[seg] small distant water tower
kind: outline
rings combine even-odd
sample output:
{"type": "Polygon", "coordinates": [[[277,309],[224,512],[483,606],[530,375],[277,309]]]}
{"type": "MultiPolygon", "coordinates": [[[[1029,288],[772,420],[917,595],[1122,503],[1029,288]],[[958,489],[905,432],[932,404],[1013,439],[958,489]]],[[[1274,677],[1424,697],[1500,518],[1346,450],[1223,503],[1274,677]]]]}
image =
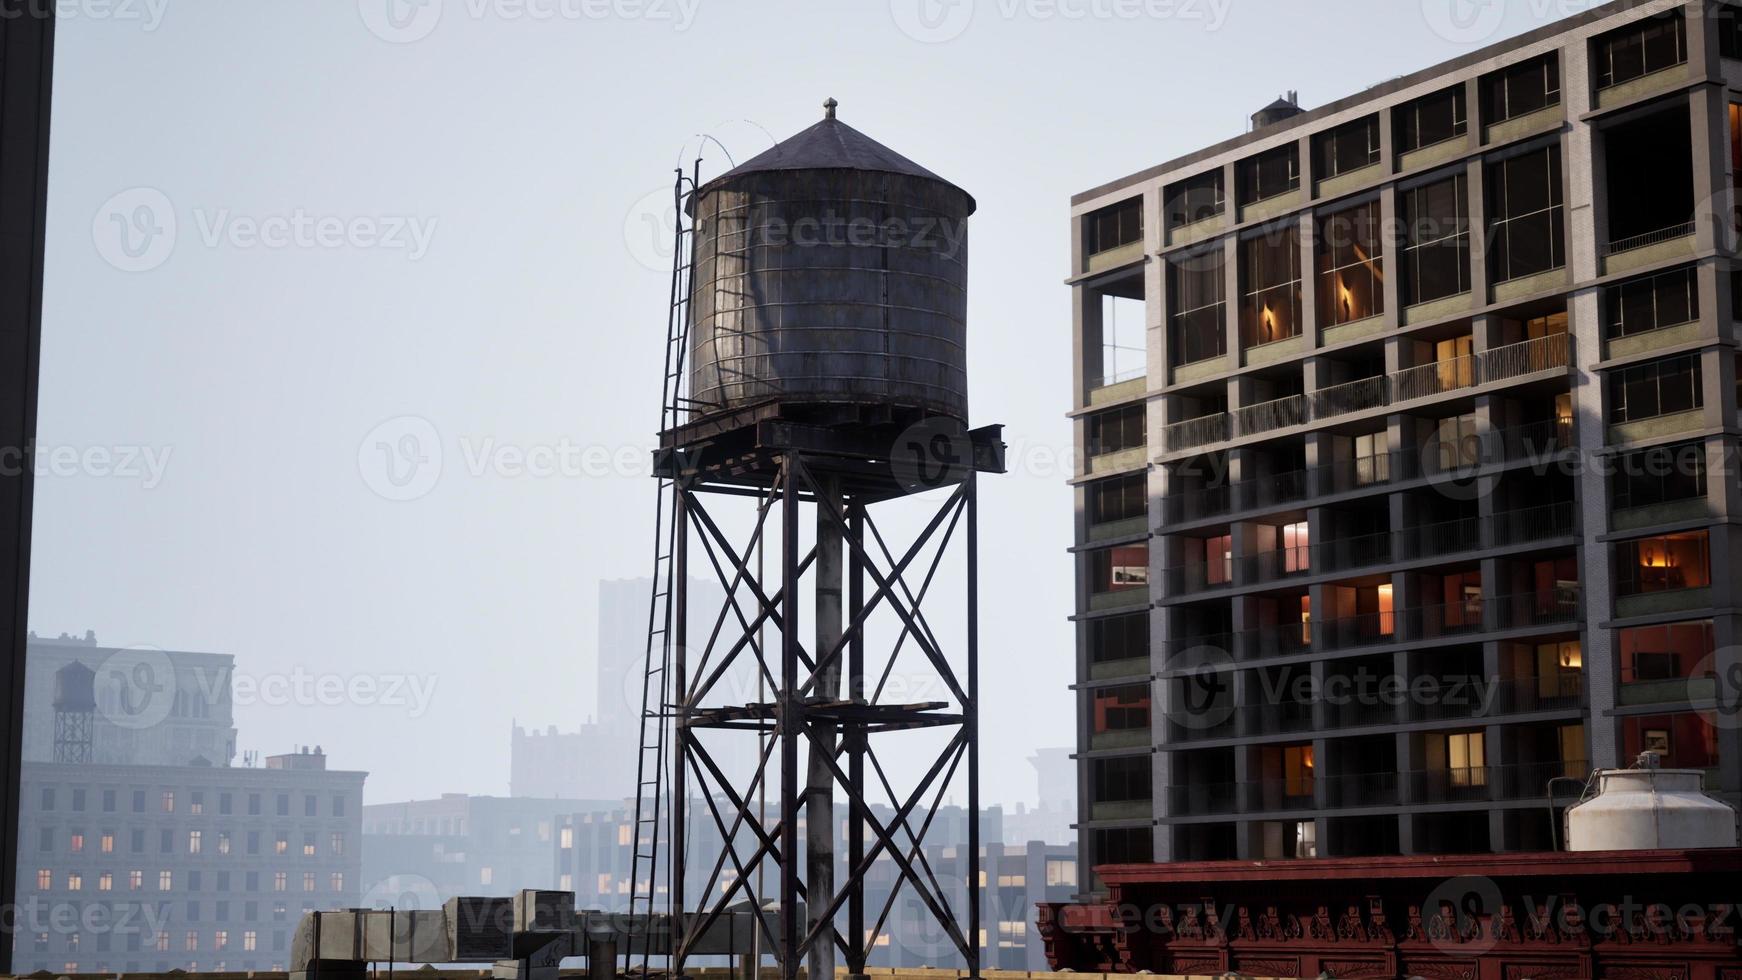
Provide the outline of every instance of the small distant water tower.
{"type": "Polygon", "coordinates": [[[97,707],[94,691],[95,671],[75,659],[57,671],[54,680],[54,729],[53,756],[56,763],[87,764],[93,761],[94,720],[97,707]]]}
{"type": "Polygon", "coordinates": [[[842,122],[831,99],[823,120],[710,182],[680,175],[663,423],[656,460],[661,520],[650,623],[631,911],[653,913],[661,884],[675,916],[669,975],[682,975],[687,948],[729,911],[756,916],[784,978],[834,976],[838,953],[849,974],[861,975],[896,902],[868,904],[865,883],[872,866],[896,867],[900,893],[916,896],[975,976],[979,969],[977,477],[1005,471],[1001,426],[970,429],[967,370],[967,221],[977,205],[967,192],[842,122]],[[930,817],[954,791],[970,808],[967,881],[941,882],[922,851],[930,817]],[[708,636],[691,635],[690,576],[713,573],[727,599],[707,611],[708,636]],[[709,867],[689,866],[690,840],[724,840],[727,853],[709,867]],[[754,770],[728,772],[726,742],[754,743],[754,770]],[[894,752],[909,761],[921,752],[927,763],[897,777],[894,752]],[[838,874],[834,832],[845,825],[845,851],[838,874]],[[881,516],[894,501],[906,501],[899,515],[881,516]],[[749,690],[731,677],[760,678],[749,690]]]}

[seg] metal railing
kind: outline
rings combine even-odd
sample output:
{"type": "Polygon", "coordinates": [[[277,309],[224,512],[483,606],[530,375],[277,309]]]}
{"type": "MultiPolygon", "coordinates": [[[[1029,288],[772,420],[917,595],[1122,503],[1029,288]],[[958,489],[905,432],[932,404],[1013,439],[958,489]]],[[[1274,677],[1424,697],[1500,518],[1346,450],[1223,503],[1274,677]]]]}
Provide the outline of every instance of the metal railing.
{"type": "Polygon", "coordinates": [[[1693,235],[1696,230],[1696,223],[1691,221],[1686,223],[1611,242],[1603,250],[1603,256],[1610,256],[1693,235]]]}
{"type": "Polygon", "coordinates": [[[1266,550],[1253,554],[1184,563],[1169,569],[1165,587],[1170,597],[1203,590],[1270,583],[1300,576],[1345,572],[1403,561],[1427,559],[1493,547],[1513,545],[1572,535],[1575,528],[1575,511],[1572,502],[1563,502],[1498,513],[1485,518],[1472,516],[1392,531],[1365,534],[1307,545],[1266,550]]]}
{"type": "Polygon", "coordinates": [[[1249,436],[1302,424],[1308,419],[1307,404],[1304,396],[1296,395],[1237,409],[1234,413],[1235,427],[1240,436],[1249,436]]]}
{"type": "Polygon", "coordinates": [[[1389,375],[1366,378],[1312,392],[1169,425],[1164,431],[1166,450],[1178,452],[1238,437],[1246,437],[1306,423],[1450,393],[1479,385],[1510,380],[1539,372],[1566,368],[1572,364],[1572,335],[1560,334],[1528,340],[1482,352],[1407,368],[1389,375]]]}
{"type": "Polygon", "coordinates": [[[1167,425],[1163,430],[1164,445],[1168,451],[1178,451],[1227,440],[1229,436],[1229,417],[1227,413],[1217,413],[1167,425]]]}

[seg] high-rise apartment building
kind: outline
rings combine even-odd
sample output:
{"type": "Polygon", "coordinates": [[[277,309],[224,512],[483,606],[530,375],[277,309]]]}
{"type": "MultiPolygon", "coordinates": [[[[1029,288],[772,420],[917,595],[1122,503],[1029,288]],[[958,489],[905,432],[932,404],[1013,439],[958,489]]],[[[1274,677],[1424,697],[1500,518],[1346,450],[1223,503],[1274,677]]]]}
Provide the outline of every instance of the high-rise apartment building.
{"type": "Polygon", "coordinates": [[[1731,458],[1742,423],[1738,415],[1737,183],[1742,173],[1742,13],[1725,3],[1621,0],[1308,112],[1286,97],[1257,114],[1248,133],[1075,196],[1072,209],[1075,421],[1080,823],[1084,863],[1535,850],[1552,847],[1551,782],[1575,795],[1586,773],[1655,751],[1668,766],[1706,770],[1709,788],[1733,802],[1742,788],[1742,716],[1737,713],[1742,492],[1731,458]]]}

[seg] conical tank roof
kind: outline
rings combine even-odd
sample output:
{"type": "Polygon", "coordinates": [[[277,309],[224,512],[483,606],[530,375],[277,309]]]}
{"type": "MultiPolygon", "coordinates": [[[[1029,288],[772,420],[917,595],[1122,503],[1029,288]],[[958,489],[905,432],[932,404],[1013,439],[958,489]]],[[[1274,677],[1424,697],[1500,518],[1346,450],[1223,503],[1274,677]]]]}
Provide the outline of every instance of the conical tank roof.
{"type": "Polygon", "coordinates": [[[971,215],[976,208],[973,198],[956,185],[839,120],[836,114],[837,103],[831,98],[825,105],[826,115],[824,119],[711,181],[700,192],[705,193],[714,186],[751,174],[788,171],[839,169],[892,174],[933,180],[954,188],[968,198],[968,210],[971,215]]]}

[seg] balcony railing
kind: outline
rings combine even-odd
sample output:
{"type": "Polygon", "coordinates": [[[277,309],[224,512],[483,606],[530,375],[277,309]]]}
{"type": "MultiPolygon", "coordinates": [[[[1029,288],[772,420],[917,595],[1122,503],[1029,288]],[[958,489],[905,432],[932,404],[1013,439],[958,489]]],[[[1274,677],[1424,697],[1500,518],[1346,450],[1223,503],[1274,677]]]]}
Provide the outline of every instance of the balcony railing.
{"type": "Polygon", "coordinates": [[[1557,588],[1534,593],[1489,599],[1474,597],[1460,601],[1332,619],[1313,624],[1314,641],[1325,650],[1341,650],[1461,636],[1491,630],[1529,629],[1577,624],[1581,613],[1580,592],[1577,588],[1557,588]]]}
{"type": "Polygon", "coordinates": [[[1603,249],[1603,256],[1610,256],[1690,236],[1696,232],[1696,225],[1693,221],[1687,223],[1612,242],[1603,249]]]}
{"type": "Polygon", "coordinates": [[[1173,424],[1165,430],[1165,445],[1168,452],[1179,452],[1237,437],[1244,437],[1343,415],[1390,406],[1570,366],[1572,335],[1560,334],[1530,340],[1474,354],[1407,368],[1392,374],[1357,380],[1300,396],[1294,396],[1215,415],[1173,424]],[[1219,425],[1207,419],[1221,419],[1219,425]]]}
{"type": "Polygon", "coordinates": [[[1574,534],[1574,508],[1569,501],[1499,513],[1486,518],[1472,516],[1389,532],[1380,532],[1205,562],[1190,562],[1168,569],[1166,592],[1171,598],[1211,589],[1269,583],[1302,576],[1344,572],[1402,561],[1427,559],[1494,546],[1509,546],[1574,534]]]}
{"type": "Polygon", "coordinates": [[[1297,395],[1236,409],[1234,415],[1236,432],[1240,436],[1249,436],[1303,424],[1309,418],[1305,396],[1297,395]]]}
{"type": "Polygon", "coordinates": [[[1381,454],[1243,480],[1215,483],[1168,494],[1163,501],[1167,521],[1177,523],[1222,516],[1230,513],[1278,506],[1390,483],[1397,479],[1426,478],[1466,473],[1480,466],[1504,463],[1549,461],[1575,447],[1575,428],[1571,418],[1558,418],[1487,431],[1454,441],[1432,438],[1419,450],[1381,454]]]}

